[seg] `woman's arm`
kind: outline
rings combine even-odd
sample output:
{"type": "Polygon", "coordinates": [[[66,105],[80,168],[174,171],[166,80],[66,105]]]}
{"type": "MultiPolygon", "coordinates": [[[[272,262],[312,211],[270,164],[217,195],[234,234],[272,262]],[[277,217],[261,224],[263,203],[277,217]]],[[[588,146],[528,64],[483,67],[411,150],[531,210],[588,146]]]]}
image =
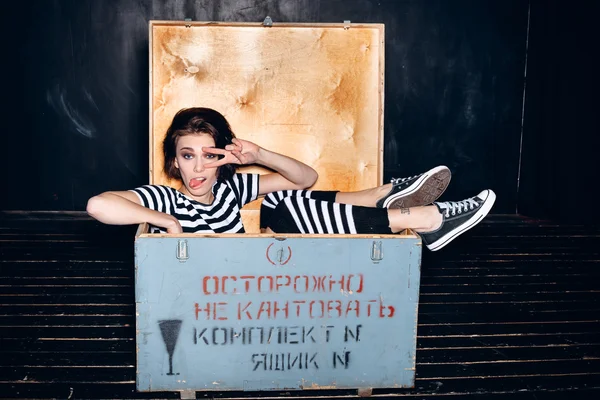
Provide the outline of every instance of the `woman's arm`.
{"type": "Polygon", "coordinates": [[[90,216],[103,223],[113,225],[123,225],[138,224],[146,222],[159,227],[166,229],[168,233],[182,233],[182,228],[178,221],[174,216],[147,208],[141,205],[139,198],[135,193],[128,191],[120,191],[118,192],[106,192],[91,198],[88,201],[86,210],[90,216]]]}
{"type": "Polygon", "coordinates": [[[233,144],[227,146],[223,149],[204,147],[203,151],[210,153],[223,155],[224,157],[218,161],[205,165],[205,167],[217,167],[228,163],[243,164],[259,164],[276,171],[277,173],[261,175],[259,189],[259,195],[262,195],[280,190],[305,189],[311,186],[316,182],[318,175],[314,169],[307,165],[297,160],[265,149],[251,142],[239,139],[233,139],[233,144]]]}
{"type": "Polygon", "coordinates": [[[299,161],[289,157],[261,148],[258,153],[259,155],[257,163],[277,171],[276,173],[262,175],[260,178],[259,191],[259,195],[263,195],[280,190],[301,189],[306,189],[313,185],[317,180],[318,176],[317,172],[309,166],[299,161]]]}

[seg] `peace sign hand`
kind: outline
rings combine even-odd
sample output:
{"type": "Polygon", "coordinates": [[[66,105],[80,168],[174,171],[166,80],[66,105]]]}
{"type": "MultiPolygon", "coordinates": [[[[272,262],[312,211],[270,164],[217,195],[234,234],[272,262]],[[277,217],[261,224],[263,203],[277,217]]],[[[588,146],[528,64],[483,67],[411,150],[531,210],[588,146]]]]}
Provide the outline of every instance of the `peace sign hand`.
{"type": "Polygon", "coordinates": [[[212,147],[203,147],[202,150],[206,153],[224,156],[218,160],[204,165],[207,168],[215,168],[227,164],[238,164],[242,165],[253,164],[257,162],[259,158],[260,147],[252,142],[236,138],[232,140],[232,144],[226,145],[225,149],[221,149],[212,147]]]}

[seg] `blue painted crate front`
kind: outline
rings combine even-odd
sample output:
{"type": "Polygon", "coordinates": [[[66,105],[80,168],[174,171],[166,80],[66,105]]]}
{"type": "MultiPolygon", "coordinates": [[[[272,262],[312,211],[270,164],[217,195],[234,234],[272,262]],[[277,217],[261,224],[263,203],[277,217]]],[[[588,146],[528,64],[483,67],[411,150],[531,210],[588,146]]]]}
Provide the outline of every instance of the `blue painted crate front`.
{"type": "Polygon", "coordinates": [[[228,237],[155,237],[141,235],[136,242],[136,285],[138,372],[137,386],[140,391],[175,390],[257,390],[336,388],[375,388],[408,387],[414,384],[416,326],[420,275],[421,242],[417,236],[389,237],[281,237],[232,235],[228,237]]]}

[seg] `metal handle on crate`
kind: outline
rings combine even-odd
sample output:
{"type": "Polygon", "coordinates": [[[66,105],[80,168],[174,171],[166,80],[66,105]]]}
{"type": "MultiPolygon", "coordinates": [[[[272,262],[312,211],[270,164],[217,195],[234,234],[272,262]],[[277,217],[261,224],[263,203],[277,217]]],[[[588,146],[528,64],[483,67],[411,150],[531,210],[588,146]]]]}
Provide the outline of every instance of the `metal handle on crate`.
{"type": "Polygon", "coordinates": [[[177,245],[176,252],[176,257],[180,262],[184,262],[188,260],[189,256],[187,240],[179,240],[177,245]]]}
{"type": "Polygon", "coordinates": [[[383,250],[382,241],[373,241],[371,251],[371,260],[375,263],[376,263],[382,260],[384,255],[383,250]]]}

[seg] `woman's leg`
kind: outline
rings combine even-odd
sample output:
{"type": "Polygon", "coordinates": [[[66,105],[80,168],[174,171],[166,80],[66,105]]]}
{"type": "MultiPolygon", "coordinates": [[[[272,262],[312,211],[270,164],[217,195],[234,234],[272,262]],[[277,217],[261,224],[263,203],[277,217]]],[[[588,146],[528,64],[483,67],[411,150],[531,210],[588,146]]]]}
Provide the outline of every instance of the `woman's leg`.
{"type": "Polygon", "coordinates": [[[276,233],[331,234],[391,234],[410,228],[419,233],[429,250],[439,250],[451,241],[477,224],[487,215],[495,201],[495,194],[490,190],[485,190],[476,196],[457,202],[433,203],[435,205],[397,209],[385,209],[357,206],[312,199],[300,196],[283,198],[272,212],[269,221],[265,221],[264,228],[269,228],[276,233]]]}
{"type": "Polygon", "coordinates": [[[360,191],[350,192],[326,191],[294,190],[280,191],[268,194],[263,201],[261,212],[261,228],[265,228],[273,211],[282,200],[287,197],[299,197],[358,206],[397,209],[429,205],[443,193],[450,182],[451,176],[449,169],[444,166],[438,166],[424,173],[412,177],[392,179],[392,183],[373,188],[360,191]]]}
{"type": "Polygon", "coordinates": [[[280,233],[333,234],[389,234],[396,233],[407,228],[418,230],[434,230],[441,224],[441,215],[436,206],[429,206],[389,210],[370,207],[365,207],[313,199],[300,196],[290,196],[282,199],[271,213],[269,221],[261,220],[261,228],[269,227],[272,231],[280,233]]]}
{"type": "Polygon", "coordinates": [[[266,229],[269,225],[269,221],[271,220],[273,213],[282,200],[289,197],[296,198],[302,198],[318,200],[330,202],[335,202],[337,191],[322,191],[300,190],[288,190],[286,191],[279,191],[267,194],[262,203],[260,213],[260,229],[266,229]]]}
{"type": "Polygon", "coordinates": [[[383,233],[392,234],[387,217],[388,210],[373,208],[369,208],[300,197],[285,197],[271,214],[271,219],[264,225],[273,231],[279,233],[328,234],[346,234],[383,233]]]}
{"type": "Polygon", "coordinates": [[[356,205],[367,207],[394,208],[405,208],[432,204],[445,190],[450,182],[451,176],[450,170],[445,166],[439,166],[416,176],[404,178],[392,179],[391,183],[370,189],[354,192],[338,192],[335,199],[336,202],[340,203],[356,205]]]}

